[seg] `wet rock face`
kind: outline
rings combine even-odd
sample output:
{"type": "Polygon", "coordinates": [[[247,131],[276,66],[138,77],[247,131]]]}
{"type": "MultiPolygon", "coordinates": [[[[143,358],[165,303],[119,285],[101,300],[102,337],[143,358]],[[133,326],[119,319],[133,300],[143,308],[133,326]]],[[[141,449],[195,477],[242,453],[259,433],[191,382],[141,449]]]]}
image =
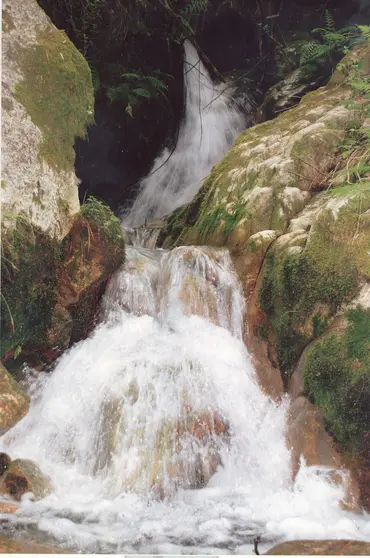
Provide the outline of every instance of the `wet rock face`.
{"type": "Polygon", "coordinates": [[[220,453],[220,442],[229,436],[229,426],[227,420],[217,412],[208,410],[193,412],[189,406],[185,410],[186,414],[172,425],[165,425],[158,438],[158,450],[152,472],[152,482],[151,491],[155,497],[162,499],[171,496],[177,488],[184,488],[188,489],[201,488],[207,485],[210,479],[216,471],[221,462],[220,453]],[[164,464],[165,474],[162,472],[164,464]]]}
{"type": "Polygon", "coordinates": [[[370,552],[370,543],[352,540],[334,540],[320,541],[311,540],[307,541],[291,541],[282,543],[274,547],[264,554],[271,555],[350,555],[361,555],[368,556],[370,552]]]}
{"type": "MultiPolygon", "coordinates": [[[[2,435],[15,425],[20,420],[27,414],[29,407],[29,398],[20,388],[17,383],[6,370],[4,366],[0,363],[0,435],[2,435]]],[[[0,464],[4,467],[6,463],[6,461],[0,464]]]]}
{"type": "Polygon", "coordinates": [[[291,403],[288,414],[286,437],[287,445],[291,452],[292,479],[294,480],[299,470],[301,457],[308,466],[317,466],[323,469],[323,473],[330,482],[342,485],[345,493],[344,500],[339,502],[343,509],[359,512],[361,503],[360,489],[353,473],[336,449],[332,438],[325,429],[322,411],[304,397],[300,396],[291,403]]]}
{"type": "Polygon", "coordinates": [[[92,328],[100,300],[105,288],[106,282],[113,273],[124,262],[124,243],[120,223],[107,207],[98,203],[92,202],[97,207],[93,208],[86,204],[87,210],[83,206],[81,216],[76,219],[64,242],[64,254],[61,266],[57,297],[57,304],[54,310],[54,314],[58,335],[68,343],[70,340],[75,342],[86,337],[92,328]]]}

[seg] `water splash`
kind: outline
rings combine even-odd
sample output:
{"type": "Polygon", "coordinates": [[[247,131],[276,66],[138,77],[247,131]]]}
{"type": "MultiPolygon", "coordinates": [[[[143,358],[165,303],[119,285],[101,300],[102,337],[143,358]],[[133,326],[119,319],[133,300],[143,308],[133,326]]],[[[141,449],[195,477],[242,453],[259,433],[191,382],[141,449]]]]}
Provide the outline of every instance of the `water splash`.
{"type": "Polygon", "coordinates": [[[295,485],[291,485],[289,457],[284,434],[287,399],[278,406],[260,392],[248,354],[242,341],[242,295],[227,251],[185,247],[171,251],[128,248],[127,265],[112,278],[103,301],[101,321],[91,336],[63,354],[52,375],[41,374],[32,384],[32,407],[28,415],[1,439],[1,447],[13,457],[33,458],[52,477],[55,492],[40,502],[24,501],[18,514],[11,518],[12,528],[28,529],[49,541],[90,552],[183,553],[252,553],[252,537],[262,533],[264,542],[287,538],[370,538],[370,529],[365,517],[339,510],[338,501],[343,496],[342,488],[329,483],[317,468],[301,466],[295,485]]]}
{"type": "Polygon", "coordinates": [[[182,205],[191,201],[199,189],[202,181],[209,173],[213,165],[220,160],[246,125],[246,119],[232,98],[233,89],[225,83],[215,84],[201,61],[197,51],[187,40],[185,46],[184,76],[185,96],[185,115],[180,127],[178,139],[174,152],[167,148],[157,157],[149,174],[141,183],[139,194],[132,207],[124,218],[124,226],[140,226],[146,221],[164,216],[182,205]]]}

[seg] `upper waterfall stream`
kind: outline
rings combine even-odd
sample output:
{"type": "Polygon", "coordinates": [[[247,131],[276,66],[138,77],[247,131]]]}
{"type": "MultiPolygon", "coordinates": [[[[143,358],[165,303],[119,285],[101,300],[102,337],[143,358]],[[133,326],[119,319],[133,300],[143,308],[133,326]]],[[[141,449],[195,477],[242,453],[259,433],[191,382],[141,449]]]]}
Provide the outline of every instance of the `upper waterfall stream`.
{"type": "Polygon", "coordinates": [[[302,466],[295,483],[291,483],[289,456],[284,435],[287,400],[278,406],[261,392],[247,351],[242,341],[243,302],[240,288],[227,251],[189,247],[177,248],[171,252],[127,247],[127,263],[112,279],[104,296],[100,321],[92,335],[63,354],[52,373],[28,377],[33,401],[29,414],[1,439],[1,446],[12,458],[25,457],[35,460],[52,478],[54,493],[39,502],[24,499],[17,514],[9,517],[11,529],[85,552],[252,554],[252,538],[258,534],[271,546],[274,540],[301,538],[369,538],[370,528],[365,517],[342,511],[337,504],[343,489],[330,483],[317,468],[302,466]]]}
{"type": "MultiPolygon", "coordinates": [[[[232,95],[233,88],[226,83],[215,84],[201,61],[198,53],[191,43],[186,40],[185,47],[184,74],[185,102],[185,111],[174,150],[166,147],[155,160],[148,176],[141,182],[136,200],[124,218],[125,226],[140,226],[147,220],[155,219],[168,214],[185,203],[189,203],[200,188],[202,180],[208,175],[213,165],[220,160],[246,125],[246,119],[232,95]]],[[[248,108],[244,103],[244,111],[248,108]]]]}

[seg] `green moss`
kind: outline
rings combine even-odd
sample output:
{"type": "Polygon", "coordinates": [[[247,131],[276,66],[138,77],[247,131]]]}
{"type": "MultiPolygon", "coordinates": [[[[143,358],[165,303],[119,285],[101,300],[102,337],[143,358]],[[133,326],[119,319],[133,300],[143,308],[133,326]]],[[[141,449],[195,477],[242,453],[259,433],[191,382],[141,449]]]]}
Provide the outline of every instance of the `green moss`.
{"type": "Polygon", "coordinates": [[[124,249],[124,244],[122,228],[120,221],[113,213],[109,207],[103,202],[92,196],[88,198],[86,203],[82,205],[80,212],[81,216],[89,221],[89,223],[95,227],[98,231],[103,240],[105,240],[113,245],[120,246],[124,249]]]}
{"type": "Polygon", "coordinates": [[[4,191],[7,187],[7,184],[5,179],[2,179],[1,182],[1,187],[4,191]]]}
{"type": "Polygon", "coordinates": [[[370,309],[357,308],[346,313],[348,324],[345,332],[329,333],[315,343],[308,351],[303,364],[303,377],[306,394],[314,399],[315,403],[322,408],[329,428],[338,442],[350,451],[361,452],[363,448],[365,438],[369,431],[370,417],[370,309]]]}
{"type": "Polygon", "coordinates": [[[57,272],[60,261],[60,245],[36,227],[31,225],[24,217],[19,216],[13,231],[3,231],[1,246],[1,296],[2,301],[1,324],[1,344],[0,353],[2,357],[9,351],[15,347],[29,345],[37,346],[43,343],[45,332],[50,322],[56,294],[57,272]]]}
{"type": "Polygon", "coordinates": [[[19,55],[19,64],[24,77],[15,87],[14,95],[17,100],[22,103],[35,124],[41,131],[43,135],[40,151],[40,157],[57,170],[71,170],[74,166],[75,156],[73,146],[76,137],[84,137],[87,124],[93,123],[93,93],[90,70],[86,61],[63,32],[51,28],[37,36],[37,43],[34,47],[22,51],[19,55]]]}

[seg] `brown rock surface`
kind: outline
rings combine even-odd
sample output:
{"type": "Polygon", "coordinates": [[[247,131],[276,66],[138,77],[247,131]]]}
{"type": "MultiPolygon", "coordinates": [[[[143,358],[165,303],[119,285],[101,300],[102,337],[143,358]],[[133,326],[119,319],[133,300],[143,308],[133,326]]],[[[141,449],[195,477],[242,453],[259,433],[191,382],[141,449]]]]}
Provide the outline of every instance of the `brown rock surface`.
{"type": "Polygon", "coordinates": [[[18,509],[18,505],[16,503],[7,501],[0,501],[0,514],[11,514],[15,513],[18,509]]]}
{"type": "Polygon", "coordinates": [[[325,540],[321,541],[311,540],[303,540],[299,541],[290,541],[279,544],[264,554],[271,555],[353,555],[357,555],[370,556],[370,543],[353,540],[325,540]]]}
{"type": "Polygon", "coordinates": [[[344,485],[345,493],[345,499],[339,503],[343,509],[354,511],[360,511],[360,490],[354,474],[344,467],[343,459],[334,447],[333,440],[325,430],[322,412],[305,397],[300,396],[291,403],[288,415],[286,434],[286,443],[291,452],[292,479],[294,480],[299,470],[301,456],[308,466],[320,466],[328,468],[327,478],[332,482],[344,485]]]}
{"type": "Polygon", "coordinates": [[[322,414],[322,412],[303,396],[299,396],[290,406],[287,423],[286,438],[287,445],[291,452],[293,477],[295,477],[299,469],[299,462],[302,455],[308,466],[313,465],[321,465],[333,468],[337,468],[340,464],[340,458],[334,447],[332,440],[325,430],[322,414]]]}
{"type": "Polygon", "coordinates": [[[34,542],[29,541],[29,542],[9,540],[9,539],[1,537],[0,540],[0,553],[7,554],[70,554],[71,552],[67,550],[48,546],[44,546],[34,542]]]}
{"type": "Polygon", "coordinates": [[[279,367],[277,361],[276,355],[272,353],[272,346],[268,340],[268,323],[266,314],[261,309],[258,300],[259,286],[262,280],[261,273],[256,283],[256,287],[249,300],[245,317],[244,326],[244,341],[251,356],[251,359],[256,371],[258,383],[262,391],[276,401],[279,401],[284,389],[279,367]],[[263,330],[266,335],[260,335],[263,330]]]}
{"type": "Polygon", "coordinates": [[[27,414],[29,407],[29,398],[20,388],[17,383],[7,371],[4,366],[0,362],[0,435],[2,435],[13,426],[27,414]]]}

